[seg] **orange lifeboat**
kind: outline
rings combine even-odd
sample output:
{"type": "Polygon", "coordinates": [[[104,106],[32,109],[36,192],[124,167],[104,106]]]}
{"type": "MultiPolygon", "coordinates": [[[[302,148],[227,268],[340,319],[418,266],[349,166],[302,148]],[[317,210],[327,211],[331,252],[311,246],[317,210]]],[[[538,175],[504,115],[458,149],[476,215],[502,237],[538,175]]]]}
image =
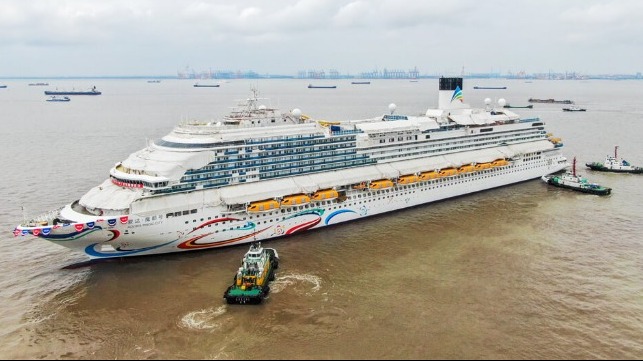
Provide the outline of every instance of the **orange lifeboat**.
{"type": "Polygon", "coordinates": [[[475,166],[475,170],[479,171],[480,170],[488,169],[492,167],[491,163],[487,162],[483,163],[477,163],[475,166]]]}
{"type": "Polygon", "coordinates": [[[352,185],[352,188],[358,190],[363,190],[367,188],[367,186],[366,182],[360,182],[362,183],[352,185]]]}
{"type": "Polygon", "coordinates": [[[427,180],[434,179],[438,178],[440,176],[439,172],[435,171],[426,171],[428,172],[424,172],[420,173],[419,178],[419,180],[423,181],[427,180]]]}
{"type": "Polygon", "coordinates": [[[471,172],[475,171],[475,166],[471,164],[466,164],[468,165],[464,165],[458,168],[457,171],[458,174],[463,173],[471,172]]]}
{"type": "Polygon", "coordinates": [[[388,179],[383,179],[379,180],[371,181],[369,185],[370,189],[384,189],[392,187],[394,185],[392,181],[388,179]]]}
{"type": "Polygon", "coordinates": [[[445,177],[457,175],[457,170],[454,168],[445,168],[441,170],[440,169],[439,173],[441,177],[445,177]]]}
{"type": "Polygon", "coordinates": [[[282,198],[281,205],[282,207],[286,207],[300,205],[310,203],[311,199],[308,195],[301,193],[303,194],[299,194],[289,195],[282,198]]]}
{"type": "Polygon", "coordinates": [[[509,162],[504,159],[497,159],[491,163],[493,167],[500,167],[509,165],[509,162]]]}
{"type": "Polygon", "coordinates": [[[404,175],[399,177],[397,183],[400,184],[404,185],[407,184],[416,183],[419,179],[417,175],[413,174],[409,175],[404,175]]]}
{"type": "Polygon", "coordinates": [[[253,213],[264,212],[273,210],[279,208],[280,205],[279,202],[273,199],[269,199],[267,200],[252,202],[248,205],[247,210],[248,212],[253,213]]]}
{"type": "Polygon", "coordinates": [[[312,195],[311,199],[314,201],[318,201],[329,200],[333,199],[338,198],[339,195],[337,191],[333,189],[327,189],[323,190],[319,190],[312,195]]]}

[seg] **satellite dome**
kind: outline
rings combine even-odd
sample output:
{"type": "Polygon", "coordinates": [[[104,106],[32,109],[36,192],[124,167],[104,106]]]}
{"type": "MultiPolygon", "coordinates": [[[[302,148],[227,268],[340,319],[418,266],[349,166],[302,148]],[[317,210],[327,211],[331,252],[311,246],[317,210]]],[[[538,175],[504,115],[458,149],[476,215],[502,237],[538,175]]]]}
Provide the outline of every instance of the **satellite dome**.
{"type": "Polygon", "coordinates": [[[388,108],[391,114],[393,114],[396,109],[396,105],[394,103],[390,103],[392,104],[389,104],[388,108]]]}
{"type": "Polygon", "coordinates": [[[300,109],[296,108],[291,111],[291,113],[292,115],[298,118],[302,115],[300,114],[302,114],[300,109]]]}
{"type": "Polygon", "coordinates": [[[258,109],[263,111],[264,109],[265,111],[266,107],[265,105],[260,105],[258,108],[258,109]]]}
{"type": "Polygon", "coordinates": [[[506,100],[504,98],[500,98],[498,101],[498,105],[501,107],[504,107],[506,104],[506,100]]]}
{"type": "Polygon", "coordinates": [[[486,98],[485,97],[484,102],[486,105],[490,105],[491,104],[491,100],[490,98],[486,98]]]}

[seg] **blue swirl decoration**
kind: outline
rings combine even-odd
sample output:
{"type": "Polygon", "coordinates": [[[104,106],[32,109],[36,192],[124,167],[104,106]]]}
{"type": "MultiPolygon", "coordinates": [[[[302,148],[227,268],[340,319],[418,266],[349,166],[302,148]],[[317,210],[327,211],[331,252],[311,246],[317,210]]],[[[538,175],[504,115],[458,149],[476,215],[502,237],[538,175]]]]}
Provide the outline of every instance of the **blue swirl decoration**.
{"type": "Polygon", "coordinates": [[[85,248],[85,253],[92,257],[101,258],[121,257],[139,253],[159,248],[168,245],[177,241],[178,240],[172,240],[172,241],[165,243],[153,246],[131,250],[122,250],[118,248],[113,252],[103,252],[97,251],[94,247],[100,243],[95,243],[90,245],[85,248]]]}
{"type": "Polygon", "coordinates": [[[327,216],[324,222],[325,222],[325,225],[328,225],[330,223],[331,219],[340,214],[345,213],[353,213],[357,214],[358,213],[354,211],[349,209],[342,209],[333,212],[327,216]]]}

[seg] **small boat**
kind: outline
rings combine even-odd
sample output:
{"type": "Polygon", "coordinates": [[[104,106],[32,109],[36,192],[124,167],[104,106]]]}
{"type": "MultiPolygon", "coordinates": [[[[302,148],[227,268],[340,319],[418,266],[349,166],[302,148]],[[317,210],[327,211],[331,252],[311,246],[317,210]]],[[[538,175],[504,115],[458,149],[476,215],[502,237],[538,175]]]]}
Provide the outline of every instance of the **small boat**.
{"type": "Polygon", "coordinates": [[[574,158],[571,172],[567,172],[561,175],[545,175],[540,178],[545,182],[553,186],[570,189],[581,192],[597,195],[609,195],[611,192],[611,188],[602,186],[595,183],[590,183],[587,179],[576,174],[576,158],[574,158]]]}
{"type": "Polygon", "coordinates": [[[383,189],[390,188],[394,186],[394,184],[391,180],[387,179],[381,179],[379,180],[371,181],[369,185],[370,190],[371,189],[383,189]]]}
{"type": "Polygon", "coordinates": [[[281,203],[280,202],[281,207],[285,207],[296,206],[305,204],[310,203],[311,199],[307,194],[297,194],[289,195],[282,198],[281,203]]]}
{"type": "Polygon", "coordinates": [[[575,105],[571,105],[571,106],[563,108],[561,109],[564,111],[574,112],[575,111],[586,111],[586,109],[585,108],[581,108],[575,105]]]}
{"type": "Polygon", "coordinates": [[[309,83],[308,88],[319,88],[334,89],[338,87],[336,86],[317,86],[310,84],[309,83]]]}
{"type": "Polygon", "coordinates": [[[492,168],[492,164],[489,162],[481,162],[483,163],[478,163],[474,166],[476,171],[482,171],[480,170],[490,169],[492,168]]]}
{"type": "Polygon", "coordinates": [[[426,172],[421,172],[419,176],[419,180],[422,181],[434,179],[439,178],[440,175],[438,171],[424,171],[426,172]]]}
{"type": "Polygon", "coordinates": [[[48,90],[44,91],[45,95],[99,95],[103,94],[99,91],[97,91],[95,85],[91,90],[85,91],[79,91],[73,90],[69,91],[63,90],[56,90],[50,91],[48,90]]]}
{"type": "Polygon", "coordinates": [[[29,83],[28,86],[49,86],[49,83],[39,82],[37,83],[29,83]]]}
{"type": "Polygon", "coordinates": [[[419,181],[419,177],[417,175],[413,174],[408,174],[410,175],[403,175],[398,178],[397,183],[400,184],[404,185],[418,182],[419,181]]]}
{"type": "Polygon", "coordinates": [[[459,174],[463,173],[474,172],[476,169],[474,164],[465,164],[467,165],[463,165],[457,169],[457,173],[459,174]]]}
{"type": "Polygon", "coordinates": [[[491,89],[500,90],[507,89],[507,87],[506,86],[494,87],[475,86],[474,86],[473,89],[491,89]]]}
{"type": "Polygon", "coordinates": [[[502,158],[498,159],[497,159],[492,162],[491,161],[491,166],[494,167],[501,167],[509,165],[509,162],[506,160],[502,158]]]}
{"type": "Polygon", "coordinates": [[[310,198],[314,201],[319,201],[335,199],[339,197],[339,193],[336,190],[332,189],[325,189],[323,190],[319,190],[314,193],[310,198]]]}
{"type": "Polygon", "coordinates": [[[505,107],[503,108],[520,108],[531,109],[533,108],[533,104],[528,105],[524,106],[513,106],[509,104],[507,104],[503,106],[505,107]]]}
{"type": "Polygon", "coordinates": [[[279,259],[277,251],[271,248],[263,248],[260,242],[251,244],[249,251],[247,251],[242,260],[242,264],[239,268],[234,278],[234,283],[228,287],[223,296],[228,304],[260,304],[270,291],[269,282],[273,281],[275,277],[275,271],[279,265],[279,259]]]}
{"type": "Polygon", "coordinates": [[[445,168],[440,170],[439,173],[440,177],[445,177],[454,176],[458,173],[456,168],[448,167],[450,168],[445,168]]]}
{"type": "Polygon", "coordinates": [[[194,87],[220,87],[220,85],[218,84],[201,84],[197,83],[192,86],[194,87]]]}
{"type": "Polygon", "coordinates": [[[267,200],[259,201],[250,203],[247,208],[248,213],[253,213],[270,211],[276,209],[280,208],[280,203],[277,201],[273,199],[269,199],[267,200]]]}
{"type": "Polygon", "coordinates": [[[368,81],[354,81],[352,82],[351,83],[351,84],[358,85],[368,85],[372,82],[368,81]]]}
{"type": "Polygon", "coordinates": [[[50,96],[46,101],[51,102],[69,102],[70,100],[70,98],[66,96],[60,96],[52,95],[54,96],[50,96]]]}
{"type": "Polygon", "coordinates": [[[0,88],[7,88],[7,85],[4,85],[0,84],[0,88]]]}
{"type": "Polygon", "coordinates": [[[147,83],[159,83],[162,81],[160,80],[148,80],[147,83]]]}
{"type": "Polygon", "coordinates": [[[596,171],[610,172],[623,173],[628,173],[643,174],[643,167],[633,166],[627,161],[623,159],[618,160],[617,150],[619,146],[615,146],[614,155],[615,156],[607,155],[604,163],[597,162],[587,163],[586,162],[586,166],[590,169],[596,171]]]}
{"type": "Polygon", "coordinates": [[[547,103],[566,104],[573,104],[573,101],[569,100],[556,100],[551,98],[549,99],[543,99],[529,98],[528,102],[533,103],[547,103]]]}

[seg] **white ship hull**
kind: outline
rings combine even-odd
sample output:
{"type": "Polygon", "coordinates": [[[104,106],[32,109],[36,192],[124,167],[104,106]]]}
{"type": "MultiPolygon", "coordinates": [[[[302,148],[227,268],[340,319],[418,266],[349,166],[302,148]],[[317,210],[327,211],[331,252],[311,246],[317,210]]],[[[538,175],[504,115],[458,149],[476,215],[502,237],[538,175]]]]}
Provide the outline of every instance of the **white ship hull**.
{"type": "MultiPolygon", "coordinates": [[[[215,206],[204,204],[193,206],[196,211],[184,212],[184,205],[177,205],[177,209],[168,208],[163,211],[181,213],[175,217],[158,217],[147,214],[100,217],[90,217],[76,212],[70,204],[59,213],[69,219],[84,219],[83,223],[51,227],[22,228],[15,231],[24,235],[30,234],[83,253],[94,259],[159,254],[213,248],[271,239],[403,209],[534,179],[562,170],[567,164],[559,149],[553,149],[534,159],[524,160],[518,156],[510,165],[405,185],[399,185],[383,190],[349,190],[344,201],[330,200],[260,213],[249,213],[245,211],[229,213],[224,205],[215,206]]],[[[205,190],[199,192],[218,192],[215,190],[205,190]]]]}

